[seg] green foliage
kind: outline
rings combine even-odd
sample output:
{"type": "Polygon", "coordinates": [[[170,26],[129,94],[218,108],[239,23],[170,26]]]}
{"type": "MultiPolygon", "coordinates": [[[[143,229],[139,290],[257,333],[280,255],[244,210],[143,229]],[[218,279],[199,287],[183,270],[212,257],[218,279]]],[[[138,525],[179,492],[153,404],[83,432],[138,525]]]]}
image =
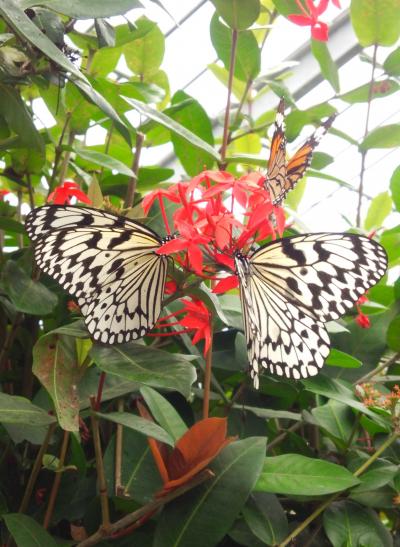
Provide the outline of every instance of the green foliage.
{"type": "MultiPolygon", "coordinates": [[[[238,179],[250,171],[265,170],[278,95],[286,98],[286,135],[289,143],[316,127],[344,101],[348,108],[372,109],[399,98],[400,48],[394,48],[375,69],[374,81],[354,82],[341,93],[337,56],[331,44],[312,39],[309,46],[324,79],[341,101],[323,101],[301,110],[302,90],[292,94],[291,65],[281,61],[275,68],[268,37],[278,15],[302,14],[297,0],[212,0],[215,13],[196,30],[209,35],[216,56],[206,69],[224,91],[232,81],[231,105],[224,134],[225,111],[213,117],[207,109],[208,88],[195,93],[190,86],[180,89],[165,68],[170,38],[135,0],[0,0],[0,480],[1,544],[21,547],[71,545],[100,530],[96,544],[190,547],[288,545],[292,536],[297,545],[345,546],[391,546],[395,544],[400,483],[398,446],[400,363],[400,228],[392,211],[400,211],[400,166],[388,181],[380,177],[356,227],[348,220],[349,229],[373,234],[387,250],[390,273],[368,292],[362,311],[370,317],[371,327],[363,329],[357,321],[359,305],[340,320],[327,325],[333,347],[319,376],[296,382],[263,373],[258,393],[250,386],[246,345],[239,295],[235,288],[222,296],[211,292],[215,282],[177,268],[169,272],[179,288],[177,294],[167,294],[163,314],[176,318],[178,296],[198,298],[212,314],[213,346],[208,360],[202,343],[193,345],[190,332],[176,332],[173,337],[149,336],[142,340],[110,346],[91,340],[78,308],[56,282],[36,269],[23,220],[28,209],[42,205],[65,180],[74,180],[95,206],[140,220],[164,235],[165,231],[160,205],[156,200],[146,220],[141,205],[146,193],[198,175],[203,169],[228,171],[238,179]],[[203,453],[216,440],[197,438],[186,447],[182,441],[207,413],[217,422],[225,416],[230,439],[220,439],[218,456],[209,462],[203,453]],[[163,467],[177,476],[183,482],[164,491],[163,467]],[[107,505],[118,532],[109,539],[104,511],[107,505]],[[212,360],[209,403],[204,369],[212,360]],[[38,119],[45,110],[53,116],[54,124],[38,119]],[[267,111],[257,109],[266,96],[267,111]],[[230,57],[236,40],[234,69],[230,57]],[[171,162],[158,147],[174,155],[171,162]],[[133,189],[133,201],[127,200],[128,188],[133,189]],[[187,469],[189,455],[195,463],[187,469]],[[54,488],[55,504],[49,498],[54,488]]],[[[394,45],[400,36],[399,0],[351,0],[350,15],[360,47],[394,45]]],[[[335,177],[335,153],[316,152],[306,176],[286,197],[287,235],[305,231],[302,215],[305,198],[319,185],[357,189],[353,181],[335,177]]],[[[372,149],[397,148],[400,143],[400,124],[391,123],[370,131],[359,143],[355,137],[364,133],[365,119],[360,115],[360,131],[345,132],[333,127],[330,134],[368,158],[372,149]]],[[[169,220],[178,210],[173,201],[166,210],[169,220]]],[[[185,45],[190,52],[197,48],[196,36],[185,45]]],[[[176,59],[176,70],[187,71],[181,59],[176,59]]],[[[361,187],[358,201],[366,198],[361,187]]]]}

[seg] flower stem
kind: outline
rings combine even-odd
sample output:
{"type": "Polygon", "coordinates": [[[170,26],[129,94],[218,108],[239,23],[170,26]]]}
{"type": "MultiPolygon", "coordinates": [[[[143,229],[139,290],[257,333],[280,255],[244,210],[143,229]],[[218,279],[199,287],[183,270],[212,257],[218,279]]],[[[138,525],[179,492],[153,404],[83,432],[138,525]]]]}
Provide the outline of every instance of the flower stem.
{"type": "MultiPolygon", "coordinates": [[[[121,496],[124,491],[122,484],[122,461],[123,439],[123,428],[122,424],[117,424],[116,430],[115,443],[115,496],[121,496]]],[[[118,412],[123,412],[124,406],[124,402],[123,398],[119,398],[117,402],[117,408],[118,412]]]]}
{"type": "Polygon", "coordinates": [[[106,377],[106,373],[102,371],[99,379],[98,390],[95,402],[95,409],[97,412],[100,408],[105,379],[106,377]]]}
{"type": "Polygon", "coordinates": [[[50,495],[48,504],[43,523],[44,530],[48,528],[53,514],[55,504],[59,489],[62,476],[61,468],[63,468],[67,451],[70,433],[69,431],[64,431],[63,439],[60,452],[58,471],[55,475],[53,484],[50,495]]]}
{"type": "Polygon", "coordinates": [[[126,196],[125,195],[124,208],[129,210],[133,205],[136,188],[138,176],[139,166],[141,151],[144,139],[144,134],[138,131],[136,135],[135,155],[133,160],[132,167],[133,176],[129,179],[126,196]]]}
{"type": "MultiPolygon", "coordinates": [[[[306,529],[308,525],[312,522],[344,492],[337,492],[324,501],[316,510],[295,529],[290,533],[284,541],[280,543],[280,547],[284,547],[292,542],[300,533],[306,529]]],[[[354,476],[357,477],[361,475],[389,446],[399,437],[399,432],[396,431],[383,443],[375,453],[354,472],[354,476]]]]}
{"type": "Polygon", "coordinates": [[[228,142],[229,130],[230,111],[231,105],[231,98],[236,55],[236,51],[238,35],[238,31],[234,28],[232,31],[232,38],[231,51],[229,72],[228,85],[228,89],[227,102],[226,106],[224,124],[222,144],[221,151],[221,163],[220,168],[223,169],[225,168],[225,160],[228,142]]]}
{"type": "Polygon", "coordinates": [[[211,334],[210,345],[206,357],[205,369],[204,376],[204,382],[203,405],[203,419],[208,418],[209,414],[209,408],[210,392],[211,382],[212,360],[213,333],[211,329],[211,334]]]}

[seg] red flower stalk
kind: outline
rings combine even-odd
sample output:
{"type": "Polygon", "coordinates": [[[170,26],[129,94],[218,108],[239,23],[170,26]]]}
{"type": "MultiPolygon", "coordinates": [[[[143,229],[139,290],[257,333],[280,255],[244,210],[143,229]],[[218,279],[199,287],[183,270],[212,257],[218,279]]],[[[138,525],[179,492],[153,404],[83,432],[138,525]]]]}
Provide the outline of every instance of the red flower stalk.
{"type": "Polygon", "coordinates": [[[72,181],[65,181],[64,183],[56,187],[54,191],[50,193],[48,197],[47,202],[53,201],[54,204],[64,205],[65,204],[70,204],[70,198],[75,197],[80,201],[88,204],[92,204],[91,200],[87,196],[79,187],[78,184],[72,181]]]}
{"type": "MultiPolygon", "coordinates": [[[[327,10],[329,0],[320,0],[317,5],[313,0],[305,0],[305,6],[300,0],[296,0],[296,3],[303,14],[304,15],[296,14],[288,15],[288,19],[292,22],[300,26],[311,26],[311,35],[315,40],[322,41],[328,41],[328,28],[327,24],[319,20],[319,16],[327,10]]],[[[340,8],[339,0],[332,0],[332,2],[336,7],[340,8]]]]}
{"type": "MultiPolygon", "coordinates": [[[[225,446],[235,439],[227,436],[227,418],[208,418],[199,421],[190,428],[184,434],[176,443],[172,451],[168,446],[152,438],[148,438],[149,445],[163,482],[163,489],[156,495],[160,497],[188,482],[201,471],[216,457],[225,446]]],[[[154,421],[144,405],[138,402],[138,410],[142,417],[154,421]]]]}

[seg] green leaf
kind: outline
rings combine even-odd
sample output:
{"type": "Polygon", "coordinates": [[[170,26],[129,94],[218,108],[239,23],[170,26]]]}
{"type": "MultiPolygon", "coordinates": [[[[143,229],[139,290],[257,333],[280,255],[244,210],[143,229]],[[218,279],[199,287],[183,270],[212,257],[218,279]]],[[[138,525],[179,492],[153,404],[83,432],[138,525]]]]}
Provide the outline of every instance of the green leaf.
{"type": "Polygon", "coordinates": [[[227,25],[233,29],[244,30],[248,28],[258,19],[260,12],[260,0],[247,0],[244,2],[241,0],[212,0],[212,1],[220,17],[225,21],[227,25]]]}
{"type": "MultiPolygon", "coordinates": [[[[371,99],[373,99],[386,97],[396,92],[400,89],[400,84],[396,81],[392,79],[387,79],[374,82],[372,88],[371,99]]],[[[337,97],[351,104],[368,102],[370,98],[370,83],[358,87],[337,97]]]]}
{"type": "Polygon", "coordinates": [[[104,198],[97,177],[93,174],[92,178],[87,194],[88,198],[92,201],[92,206],[96,208],[100,208],[102,207],[104,198]]]}
{"type": "Polygon", "coordinates": [[[174,446],[174,440],[165,430],[158,425],[148,420],[136,415],[124,412],[113,412],[105,414],[97,412],[96,415],[99,417],[127,427],[141,434],[155,439],[170,446],[174,446]]]}
{"type": "MultiPolygon", "coordinates": [[[[162,481],[154,461],[148,442],[147,438],[143,435],[131,429],[127,429],[123,430],[122,445],[121,480],[123,490],[123,496],[129,495],[132,499],[141,504],[147,503],[153,499],[154,493],[162,488],[162,481]]],[[[121,492],[115,492],[115,438],[113,438],[108,445],[104,457],[104,464],[108,493],[110,497],[116,494],[121,496],[121,492]]]]}
{"type": "Polygon", "coordinates": [[[176,441],[181,438],[188,428],[175,409],[165,398],[156,391],[149,387],[142,387],[140,392],[149,408],[151,413],[154,418],[169,435],[176,441]]]}
{"type": "Polygon", "coordinates": [[[111,3],[110,0],[98,0],[94,3],[90,3],[80,0],[69,0],[66,2],[63,0],[23,0],[19,3],[24,10],[30,7],[39,6],[43,6],[68,16],[75,19],[83,19],[104,18],[121,15],[132,9],[143,7],[139,0],[113,0],[111,3]]]}
{"type": "Polygon", "coordinates": [[[392,196],[392,199],[397,210],[398,211],[400,212],[400,166],[398,166],[394,171],[391,177],[390,182],[390,188],[392,196]]]}
{"type": "Polygon", "coordinates": [[[260,408],[242,404],[238,404],[233,406],[236,408],[246,410],[261,418],[268,419],[286,419],[298,421],[302,419],[302,415],[300,413],[283,410],[279,410],[264,408],[260,408]]]}
{"type": "MultiPolygon", "coordinates": [[[[208,65],[208,68],[221,83],[226,87],[228,87],[229,76],[229,72],[224,67],[220,66],[214,63],[208,65]]],[[[232,88],[232,92],[239,101],[244,97],[246,90],[246,84],[242,81],[234,77],[233,76],[232,88]]]]}
{"type": "Polygon", "coordinates": [[[390,124],[388,125],[379,127],[370,132],[360,145],[360,150],[367,150],[373,148],[391,148],[396,147],[400,145],[400,124],[390,124]]]}
{"type": "Polygon", "coordinates": [[[375,228],[380,228],[387,216],[391,213],[392,207],[392,200],[388,191],[381,193],[374,197],[370,204],[364,224],[365,230],[369,231],[375,228]]]}
{"type": "Polygon", "coordinates": [[[91,352],[92,356],[99,368],[105,372],[119,376],[133,382],[149,386],[169,389],[178,391],[187,397],[190,395],[191,387],[196,378],[196,373],[194,368],[185,357],[135,343],[128,343],[109,347],[94,344],[91,352]]]}
{"type": "Polygon", "coordinates": [[[340,491],[345,490],[361,482],[355,477],[344,467],[322,460],[310,458],[297,454],[285,454],[280,456],[266,458],[264,464],[260,477],[255,487],[255,491],[260,491],[293,495],[323,495],[340,491]]]}
{"type": "Polygon", "coordinates": [[[17,34],[41,51],[43,53],[57,65],[77,78],[87,83],[86,78],[64,54],[60,50],[31,20],[14,0],[0,0],[0,14],[17,34]]]}
{"type": "Polygon", "coordinates": [[[383,64],[383,67],[387,74],[394,76],[399,76],[400,74],[400,47],[398,47],[388,55],[383,64]]]}
{"type": "Polygon", "coordinates": [[[57,303],[57,296],[48,289],[41,283],[37,281],[33,281],[14,261],[8,260],[4,268],[4,279],[5,289],[17,310],[26,313],[34,315],[48,315],[53,311],[57,303]]]}
{"type": "MultiPolygon", "coordinates": [[[[238,35],[236,50],[236,58],[235,63],[234,76],[238,79],[245,82],[253,80],[258,74],[260,70],[261,56],[257,41],[252,31],[241,31],[238,35]]],[[[211,21],[210,28],[211,40],[218,56],[224,64],[225,68],[229,71],[232,42],[232,30],[219,21],[218,15],[216,12],[211,21]]]]}
{"type": "Polygon", "coordinates": [[[56,421],[55,418],[42,409],[34,405],[27,399],[17,396],[5,394],[0,392],[0,422],[10,424],[21,424],[33,426],[46,426],[56,421]]]}
{"type": "Polygon", "coordinates": [[[389,483],[395,476],[399,470],[398,466],[393,464],[387,460],[379,459],[371,465],[365,473],[360,476],[360,484],[351,489],[350,495],[363,492],[373,491],[389,483]]]}
{"type": "Polygon", "coordinates": [[[302,177],[299,181],[294,187],[288,194],[285,198],[285,203],[288,207],[294,211],[296,211],[300,203],[306,189],[307,177],[302,177]]]}
{"type": "MultiPolygon", "coordinates": [[[[210,145],[214,146],[214,141],[211,122],[206,112],[199,102],[188,95],[183,91],[179,91],[173,96],[171,101],[173,105],[185,101],[185,107],[170,114],[173,119],[182,126],[186,128],[210,145]]],[[[188,142],[184,139],[173,133],[172,132],[171,138],[175,153],[188,175],[194,176],[204,169],[208,169],[212,167],[214,163],[213,157],[209,154],[202,151],[197,147],[188,146],[188,142]]]]}
{"type": "Polygon", "coordinates": [[[346,353],[336,349],[332,348],[328,357],[325,362],[327,365],[343,367],[344,368],[358,368],[362,366],[362,362],[361,361],[346,353]]]}
{"type": "Polygon", "coordinates": [[[198,137],[193,133],[164,114],[134,99],[126,97],[123,97],[134,109],[165,127],[173,133],[181,137],[196,147],[211,155],[215,160],[220,161],[220,154],[211,146],[209,144],[198,137]]]}
{"type": "Polygon", "coordinates": [[[218,544],[229,530],[251,491],[259,475],[265,455],[265,438],[251,437],[231,444],[222,451],[209,467],[215,474],[214,478],[190,492],[173,501],[164,507],[156,529],[153,547],[213,547],[218,544]]]}
{"type": "Polygon", "coordinates": [[[275,495],[261,492],[252,493],[242,511],[244,517],[249,527],[255,536],[268,545],[276,545],[285,539],[288,533],[288,523],[286,515],[280,503],[275,495]]]}
{"type": "Polygon", "coordinates": [[[311,41],[311,50],[320,67],[323,76],[331,85],[334,91],[338,93],[340,89],[339,76],[338,70],[337,66],[332,57],[327,46],[326,42],[314,40],[313,38],[311,41]]]}
{"type": "Polygon", "coordinates": [[[387,333],[387,341],[389,348],[396,352],[400,352],[400,335],[399,337],[400,329],[400,316],[397,316],[390,324],[387,333]]]}
{"type": "Polygon", "coordinates": [[[130,34],[130,42],[124,46],[123,51],[128,66],[135,74],[140,75],[145,82],[147,77],[157,72],[163,60],[165,48],[165,39],[157,24],[143,16],[135,21],[135,28],[130,34]]]}
{"type": "Polygon", "coordinates": [[[391,46],[396,42],[400,34],[400,19],[398,15],[400,7],[400,0],[352,0],[350,8],[351,21],[359,42],[364,47],[372,45],[391,46]]]}
{"type": "Polygon", "coordinates": [[[326,509],[323,516],[323,523],[326,534],[334,547],[352,546],[375,547],[393,547],[393,541],[387,528],[383,525],[375,511],[362,507],[358,504],[347,500],[335,502],[326,509]]]}
{"type": "Polygon", "coordinates": [[[329,434],[345,443],[349,440],[352,432],[354,420],[354,414],[349,406],[343,403],[332,400],[325,404],[312,409],[312,414],[318,425],[326,430],[329,434]]]}
{"type": "Polygon", "coordinates": [[[98,41],[99,48],[111,47],[111,48],[115,46],[115,31],[113,26],[104,19],[95,19],[95,28],[98,41]]]}
{"type": "Polygon", "coordinates": [[[126,165],[120,161],[106,154],[85,148],[76,147],[74,150],[78,156],[90,162],[107,168],[113,171],[113,170],[130,177],[135,176],[132,170],[126,165]]]}
{"type": "Polygon", "coordinates": [[[11,218],[7,217],[0,217],[0,229],[8,231],[13,233],[24,234],[25,234],[25,230],[24,225],[17,221],[11,218]]]}
{"type": "Polygon", "coordinates": [[[2,515],[8,529],[18,547],[57,547],[57,543],[47,531],[32,518],[26,515],[18,513],[10,513],[2,515]]]}
{"type": "Polygon", "coordinates": [[[33,351],[33,372],[48,392],[52,399],[59,423],[64,430],[71,431],[79,431],[79,399],[77,389],[80,377],[84,371],[79,366],[77,361],[76,346],[75,339],[69,336],[58,335],[53,332],[41,337],[35,345],[33,351]]]}

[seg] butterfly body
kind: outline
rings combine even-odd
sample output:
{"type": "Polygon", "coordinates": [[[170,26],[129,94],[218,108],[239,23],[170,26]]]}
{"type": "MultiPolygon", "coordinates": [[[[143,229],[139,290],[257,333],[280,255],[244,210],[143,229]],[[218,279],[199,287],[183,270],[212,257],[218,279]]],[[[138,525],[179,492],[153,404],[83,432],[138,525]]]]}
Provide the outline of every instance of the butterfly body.
{"type": "Polygon", "coordinates": [[[276,375],[297,379],[316,375],[330,352],[330,342],[324,323],[337,319],[353,306],[354,302],[384,275],[387,265],[386,253],[380,245],[366,237],[352,234],[340,234],[318,233],[285,238],[269,243],[247,256],[239,253],[234,256],[239,283],[245,333],[252,378],[257,388],[260,373],[263,368],[276,375]]]}
{"type": "Polygon", "coordinates": [[[35,258],[40,269],[52,277],[67,291],[77,299],[89,331],[95,340],[108,344],[127,342],[144,336],[155,324],[161,312],[162,300],[167,273],[168,257],[155,253],[164,242],[157,234],[147,227],[130,219],[87,207],[49,205],[34,210],[27,216],[26,225],[28,234],[34,244],[35,258]]]}
{"type": "Polygon", "coordinates": [[[277,111],[274,133],[271,141],[270,154],[265,182],[265,187],[270,193],[272,201],[274,205],[280,205],[287,194],[304,175],[311,163],[312,155],[314,150],[330,127],[335,117],[335,115],[329,117],[300,148],[288,162],[286,159],[286,140],[284,122],[284,100],[281,99],[277,111]]]}

